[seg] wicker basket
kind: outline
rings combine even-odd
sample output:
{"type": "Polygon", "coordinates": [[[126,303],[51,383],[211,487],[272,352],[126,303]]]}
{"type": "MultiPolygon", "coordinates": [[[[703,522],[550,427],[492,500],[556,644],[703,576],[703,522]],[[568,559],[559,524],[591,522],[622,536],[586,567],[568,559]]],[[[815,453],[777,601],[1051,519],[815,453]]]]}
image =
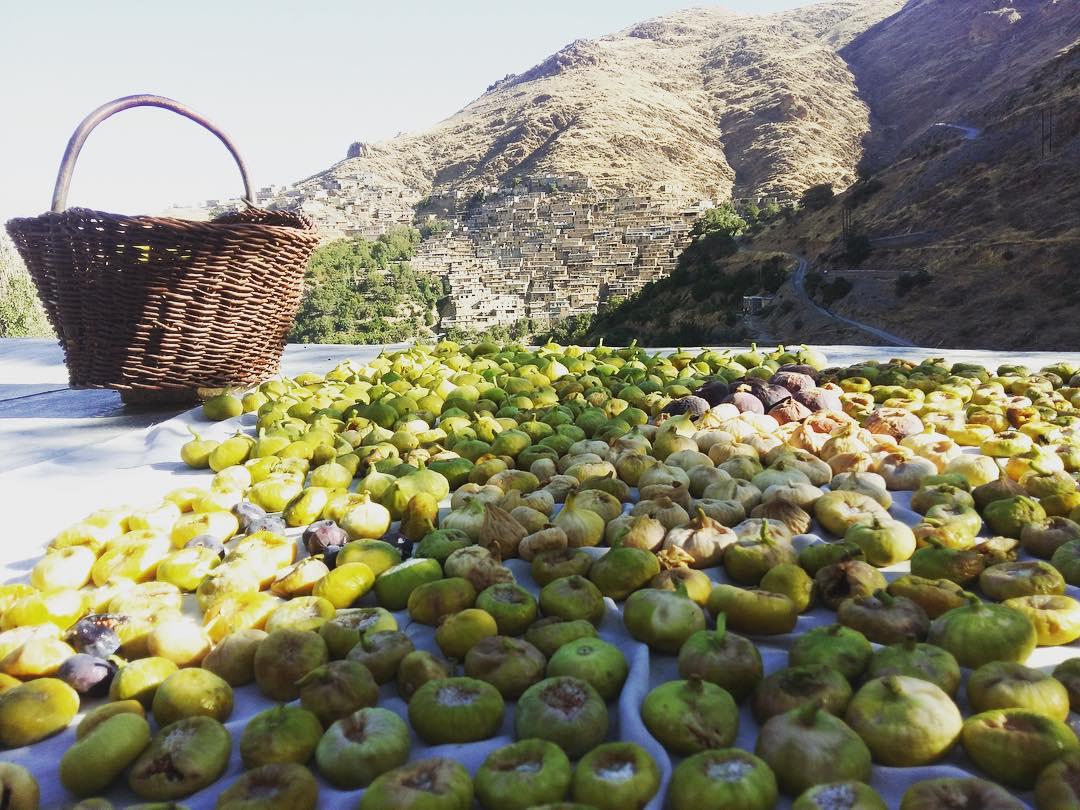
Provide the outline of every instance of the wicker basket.
{"type": "Polygon", "coordinates": [[[72,388],[116,388],[126,404],[190,404],[211,391],[257,383],[277,373],[286,337],[299,306],[305,269],[318,240],[312,221],[303,214],[263,210],[254,206],[251,184],[242,160],[225,134],[185,106],[164,97],[140,95],[118,99],[95,110],[79,126],[69,141],[59,172],[50,214],[8,221],[7,228],[25,262],[65,353],[72,388]],[[147,216],[124,216],[82,208],[64,209],[73,168],[84,141],[96,125],[117,112],[140,105],[169,109],[197,122],[218,137],[237,161],[245,188],[247,209],[206,222],[147,216]]]}

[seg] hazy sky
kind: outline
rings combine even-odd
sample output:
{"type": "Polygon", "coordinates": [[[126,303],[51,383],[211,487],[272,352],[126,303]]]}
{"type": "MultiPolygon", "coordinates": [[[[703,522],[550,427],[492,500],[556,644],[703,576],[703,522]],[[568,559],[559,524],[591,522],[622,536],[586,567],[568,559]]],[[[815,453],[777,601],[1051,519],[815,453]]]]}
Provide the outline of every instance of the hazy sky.
{"type": "MultiPolygon", "coordinates": [[[[343,0],[186,0],[180,4],[143,0],[56,0],[33,3],[4,3],[0,55],[0,222],[13,215],[36,215],[48,207],[62,150],[78,121],[103,101],[138,92],[155,92],[187,103],[230,133],[244,156],[256,185],[287,183],[306,177],[340,160],[351,141],[374,141],[422,129],[458,110],[498,78],[529,68],[574,39],[602,36],[642,20],[696,4],[691,0],[546,0],[540,2],[461,0],[450,2],[343,0]]],[[[75,173],[68,204],[129,213],[154,212],[171,203],[238,195],[242,187],[229,157],[216,140],[185,119],[153,109],[124,112],[101,125],[88,140],[75,173]]],[[[730,0],[722,5],[744,12],[768,12],[807,4],[804,0],[730,0]]]]}

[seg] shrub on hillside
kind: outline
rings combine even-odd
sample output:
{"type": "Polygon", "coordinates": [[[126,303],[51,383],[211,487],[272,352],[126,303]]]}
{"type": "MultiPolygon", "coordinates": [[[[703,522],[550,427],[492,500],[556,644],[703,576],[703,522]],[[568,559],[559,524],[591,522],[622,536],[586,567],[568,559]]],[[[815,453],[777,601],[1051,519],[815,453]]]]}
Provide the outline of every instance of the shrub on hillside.
{"type": "Polygon", "coordinates": [[[805,208],[812,211],[820,210],[826,207],[831,203],[835,196],[835,192],[831,183],[824,183],[809,187],[803,193],[800,204],[800,208],[805,208]]]}
{"type": "Polygon", "coordinates": [[[373,242],[360,238],[336,241],[321,247],[313,254],[306,277],[306,288],[295,324],[288,339],[292,342],[331,343],[377,343],[396,342],[427,334],[427,329],[434,321],[433,311],[443,294],[442,283],[433,276],[415,271],[406,261],[413,256],[420,237],[419,232],[411,228],[400,228],[383,235],[373,242]]]}

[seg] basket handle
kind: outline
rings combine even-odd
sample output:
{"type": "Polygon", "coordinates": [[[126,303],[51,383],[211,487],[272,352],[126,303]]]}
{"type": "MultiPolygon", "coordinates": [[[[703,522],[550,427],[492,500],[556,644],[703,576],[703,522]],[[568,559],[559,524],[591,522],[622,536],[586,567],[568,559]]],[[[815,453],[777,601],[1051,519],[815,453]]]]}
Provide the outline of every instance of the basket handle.
{"type": "Polygon", "coordinates": [[[52,211],[59,214],[65,210],[68,191],[75,164],[83,146],[91,131],[99,124],[116,113],[134,107],[151,106],[173,111],[197,123],[215,135],[229,151],[239,168],[245,191],[245,201],[251,205],[255,205],[253,191],[246,167],[236,148],[226,134],[199,114],[177,101],[161,96],[146,94],[140,94],[123,97],[103,104],[88,115],[79,125],[69,140],[59,170],[52,201],[52,211]]]}

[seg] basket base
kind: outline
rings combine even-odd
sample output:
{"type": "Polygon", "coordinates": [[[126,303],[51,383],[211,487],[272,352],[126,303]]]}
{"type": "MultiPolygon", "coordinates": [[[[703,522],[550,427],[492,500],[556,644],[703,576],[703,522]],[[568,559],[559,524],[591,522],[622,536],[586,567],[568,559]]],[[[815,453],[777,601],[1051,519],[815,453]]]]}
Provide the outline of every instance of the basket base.
{"type": "Polygon", "coordinates": [[[205,396],[200,394],[200,389],[168,389],[162,390],[126,389],[118,391],[125,406],[132,409],[141,410],[161,409],[171,407],[191,407],[198,404],[205,396]]]}

